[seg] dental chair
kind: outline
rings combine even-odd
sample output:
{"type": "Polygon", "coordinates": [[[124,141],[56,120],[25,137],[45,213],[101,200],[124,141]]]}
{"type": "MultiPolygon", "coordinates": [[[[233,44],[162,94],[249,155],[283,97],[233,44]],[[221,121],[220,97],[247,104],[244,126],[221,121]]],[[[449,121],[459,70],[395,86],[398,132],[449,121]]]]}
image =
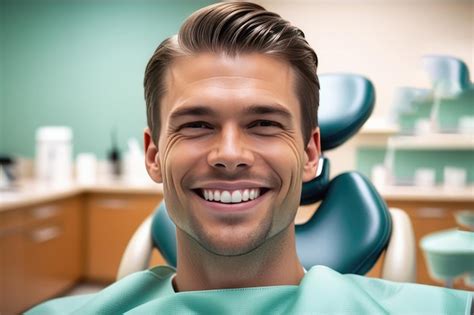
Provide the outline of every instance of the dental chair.
{"type": "MultiPolygon", "coordinates": [[[[398,209],[388,209],[384,201],[366,177],[357,172],[348,172],[329,179],[330,161],[323,155],[320,160],[317,176],[311,181],[303,184],[300,205],[313,205],[317,209],[307,222],[296,226],[296,238],[297,252],[302,264],[307,270],[316,265],[325,265],[341,273],[366,274],[374,265],[385,250],[385,254],[381,274],[382,278],[394,281],[414,282],[416,266],[415,238],[410,220],[406,213],[398,209]]],[[[364,77],[350,74],[326,74],[319,77],[321,86],[319,117],[322,150],[326,151],[338,147],[355,134],[370,116],[375,102],[375,92],[372,83],[364,77]]],[[[157,248],[170,266],[177,266],[176,229],[169,217],[163,201],[153,214],[144,221],[133,236],[126,249],[120,265],[117,278],[119,279],[131,273],[148,268],[149,262],[153,248],[157,248]]]]}
{"type": "Polygon", "coordinates": [[[469,70],[465,62],[457,58],[451,56],[437,55],[426,55],[422,57],[422,64],[425,71],[427,72],[432,85],[433,90],[438,97],[452,97],[466,90],[473,89],[474,85],[470,82],[469,70]]]}

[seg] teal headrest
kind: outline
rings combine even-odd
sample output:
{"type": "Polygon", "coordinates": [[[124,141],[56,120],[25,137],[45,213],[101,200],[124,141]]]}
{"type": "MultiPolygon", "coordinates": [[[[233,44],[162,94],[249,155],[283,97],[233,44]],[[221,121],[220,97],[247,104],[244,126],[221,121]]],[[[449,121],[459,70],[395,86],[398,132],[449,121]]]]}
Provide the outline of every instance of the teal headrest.
{"type": "Polygon", "coordinates": [[[296,243],[298,255],[303,266],[308,269],[315,265],[325,265],[342,273],[364,274],[370,270],[388,244],[391,233],[391,218],[386,204],[366,177],[356,172],[348,172],[335,177],[329,184],[326,195],[319,207],[309,221],[301,225],[296,225],[296,243]]]}
{"type": "Polygon", "coordinates": [[[319,201],[323,199],[327,191],[329,185],[330,179],[330,163],[327,158],[322,156],[319,161],[318,170],[317,176],[312,180],[303,184],[300,202],[301,205],[305,205],[312,204],[319,201]]]}
{"type": "Polygon", "coordinates": [[[336,147],[343,143],[355,134],[363,125],[370,116],[373,110],[375,102],[375,90],[373,84],[367,79],[359,75],[351,74],[323,74],[319,76],[320,84],[320,104],[318,112],[318,119],[321,132],[321,145],[323,151],[331,149],[336,147]]]}

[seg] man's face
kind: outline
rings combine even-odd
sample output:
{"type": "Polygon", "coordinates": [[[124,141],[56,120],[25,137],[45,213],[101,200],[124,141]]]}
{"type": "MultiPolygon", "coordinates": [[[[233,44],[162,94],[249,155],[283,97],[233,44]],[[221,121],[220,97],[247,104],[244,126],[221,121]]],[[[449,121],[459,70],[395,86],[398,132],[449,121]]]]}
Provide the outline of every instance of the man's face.
{"type": "Polygon", "coordinates": [[[300,199],[301,183],[314,178],[319,154],[319,135],[317,130],[313,131],[310,143],[305,148],[301,128],[301,110],[295,91],[295,75],[289,64],[278,59],[260,54],[247,54],[234,57],[203,53],[194,56],[180,57],[169,68],[166,79],[167,90],[161,102],[161,127],[158,148],[154,147],[148,130],[145,135],[145,145],[147,149],[147,167],[151,176],[158,182],[163,181],[165,199],[170,216],[180,231],[185,233],[210,252],[220,255],[240,255],[250,252],[286,228],[293,228],[293,222],[300,199]]]}

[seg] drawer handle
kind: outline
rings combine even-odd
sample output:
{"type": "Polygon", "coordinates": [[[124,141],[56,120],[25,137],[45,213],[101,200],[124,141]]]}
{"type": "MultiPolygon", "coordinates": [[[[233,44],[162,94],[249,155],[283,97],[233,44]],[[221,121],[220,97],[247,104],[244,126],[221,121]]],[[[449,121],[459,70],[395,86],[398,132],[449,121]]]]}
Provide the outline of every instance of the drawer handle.
{"type": "Polygon", "coordinates": [[[127,207],[128,203],[126,200],[118,199],[103,199],[105,200],[100,200],[96,203],[101,207],[115,209],[119,209],[127,207]]]}
{"type": "Polygon", "coordinates": [[[47,205],[49,206],[44,206],[32,209],[31,212],[32,216],[36,219],[45,219],[53,217],[58,215],[60,209],[58,206],[52,205],[47,205]]]}
{"type": "Polygon", "coordinates": [[[54,227],[50,227],[38,229],[32,232],[31,235],[31,240],[36,243],[42,243],[58,238],[61,234],[61,230],[59,227],[55,226],[54,227]]]}
{"type": "Polygon", "coordinates": [[[415,214],[417,218],[447,218],[448,216],[448,212],[447,210],[443,208],[431,207],[425,207],[423,208],[419,208],[415,210],[415,214]]]}
{"type": "Polygon", "coordinates": [[[9,235],[19,234],[23,233],[23,228],[21,227],[8,227],[0,229],[0,238],[2,237],[11,236],[9,235]]]}

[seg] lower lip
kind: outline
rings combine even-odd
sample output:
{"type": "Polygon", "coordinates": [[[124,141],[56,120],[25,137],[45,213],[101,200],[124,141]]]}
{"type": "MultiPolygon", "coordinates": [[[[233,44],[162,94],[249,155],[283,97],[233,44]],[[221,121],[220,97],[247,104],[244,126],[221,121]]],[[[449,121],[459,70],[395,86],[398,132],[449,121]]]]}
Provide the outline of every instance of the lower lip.
{"type": "Polygon", "coordinates": [[[208,201],[200,197],[193,193],[196,198],[198,198],[201,203],[207,208],[216,212],[221,213],[240,213],[250,211],[254,208],[265,199],[266,199],[270,192],[271,191],[267,191],[267,192],[255,199],[250,201],[238,203],[228,203],[214,202],[208,201]]]}

